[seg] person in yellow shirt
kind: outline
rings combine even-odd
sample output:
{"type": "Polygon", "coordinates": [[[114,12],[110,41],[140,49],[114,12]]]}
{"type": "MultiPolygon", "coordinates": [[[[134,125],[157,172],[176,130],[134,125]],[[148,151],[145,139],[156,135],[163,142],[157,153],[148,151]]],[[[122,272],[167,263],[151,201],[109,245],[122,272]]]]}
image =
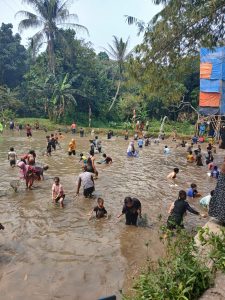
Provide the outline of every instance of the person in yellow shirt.
{"type": "Polygon", "coordinates": [[[76,155],[76,144],[75,139],[72,139],[69,144],[68,152],[69,156],[73,155],[71,154],[76,155]]]}
{"type": "Polygon", "coordinates": [[[192,153],[192,151],[189,151],[189,154],[187,156],[187,162],[192,163],[196,160],[195,159],[192,153]]]}

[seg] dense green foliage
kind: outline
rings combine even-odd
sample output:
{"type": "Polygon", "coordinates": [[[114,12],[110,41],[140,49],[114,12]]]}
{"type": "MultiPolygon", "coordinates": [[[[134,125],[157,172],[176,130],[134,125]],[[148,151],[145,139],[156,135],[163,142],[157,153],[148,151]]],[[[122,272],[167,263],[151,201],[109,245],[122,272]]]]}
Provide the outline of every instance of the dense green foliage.
{"type": "Polygon", "coordinates": [[[31,28],[38,29],[37,33],[29,39],[29,46],[27,50],[22,46],[19,34],[12,35],[12,24],[2,24],[0,31],[0,102],[2,114],[10,115],[10,110],[19,117],[49,117],[52,121],[68,123],[75,120],[87,126],[90,112],[92,121],[107,125],[108,122],[132,122],[134,108],[138,119],[145,120],[154,118],[159,119],[166,115],[172,120],[188,120],[194,122],[196,118],[196,114],[191,107],[197,108],[199,89],[199,56],[198,52],[200,46],[215,46],[224,44],[224,2],[220,0],[187,0],[183,1],[175,0],[154,0],[154,4],[163,4],[162,10],[147,24],[132,17],[126,17],[129,24],[135,23],[144,34],[143,42],[131,52],[127,51],[129,47],[128,41],[114,36],[112,44],[108,44],[108,49],[97,54],[89,42],[77,38],[76,31],[82,29],[87,32],[85,27],[76,23],[77,16],[69,11],[68,7],[69,1],[53,0],[23,0],[34,10],[18,12],[19,16],[23,17],[19,25],[20,30],[31,28]],[[48,47],[41,52],[44,48],[45,41],[48,47]]]}
{"type": "Polygon", "coordinates": [[[148,267],[140,276],[134,288],[135,295],[123,298],[137,300],[143,299],[156,300],[176,300],[181,299],[186,300],[193,299],[199,299],[203,292],[213,284],[215,273],[218,270],[225,272],[225,248],[224,244],[225,240],[225,232],[223,229],[217,234],[210,232],[208,228],[204,229],[199,229],[198,234],[201,245],[208,249],[206,255],[202,256],[200,248],[197,247],[194,238],[190,234],[183,230],[177,232],[175,237],[169,232],[167,232],[166,243],[166,253],[165,257],[159,260],[157,264],[151,263],[148,262],[148,267]],[[210,267],[211,260],[214,264],[210,267]]]}
{"type": "Polygon", "coordinates": [[[22,80],[22,78],[26,71],[26,63],[27,53],[25,47],[20,44],[21,40],[19,34],[13,35],[12,30],[13,27],[12,24],[6,24],[2,23],[0,30],[0,85],[5,85],[11,88],[15,88],[22,80]]]}

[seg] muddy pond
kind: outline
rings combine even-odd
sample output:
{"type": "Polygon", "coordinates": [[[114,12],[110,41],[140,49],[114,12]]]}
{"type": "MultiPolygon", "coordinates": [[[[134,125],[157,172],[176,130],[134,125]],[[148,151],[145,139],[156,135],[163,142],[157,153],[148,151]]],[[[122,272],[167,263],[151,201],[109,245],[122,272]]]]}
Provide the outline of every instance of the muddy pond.
{"type": "MultiPolygon", "coordinates": [[[[145,265],[147,254],[153,261],[163,254],[163,246],[159,240],[159,227],[167,218],[167,211],[171,202],[175,200],[180,189],[187,189],[192,182],[196,183],[200,192],[205,195],[216,186],[215,180],[207,176],[207,166],[197,167],[186,163],[186,150],[182,148],[175,149],[176,144],[168,140],[162,142],[158,145],[153,144],[140,150],[139,157],[135,158],[127,158],[126,153],[128,142],[121,137],[113,137],[110,141],[104,136],[100,136],[104,152],[114,159],[112,166],[98,165],[99,177],[95,182],[96,188],[94,199],[85,199],[82,195],[75,197],[78,174],[82,171],[79,161],[79,153],[87,153],[89,149],[89,140],[91,136],[80,137],[76,135],[77,155],[70,158],[67,153],[68,143],[72,137],[71,133],[64,134],[64,139],[61,143],[62,148],[53,153],[51,157],[43,156],[43,152],[46,147],[46,133],[42,131],[34,132],[32,139],[28,140],[23,131],[20,133],[7,131],[0,138],[0,164],[1,168],[0,187],[0,222],[5,226],[5,230],[0,232],[0,289],[1,299],[6,300],[10,299],[21,300],[27,299],[38,300],[59,299],[68,300],[75,299],[88,300],[114,294],[121,298],[120,291],[132,286],[132,278],[139,272],[139,268],[145,265]],[[19,168],[10,168],[7,158],[7,153],[13,145],[18,155],[26,153],[31,149],[36,150],[38,162],[49,165],[49,169],[45,174],[45,181],[34,184],[34,190],[27,191],[23,182],[20,185],[17,193],[10,186],[10,182],[19,178],[19,168]],[[123,217],[119,223],[116,217],[121,211],[125,196],[137,197],[141,202],[143,214],[147,215],[149,226],[145,228],[130,226],[126,226],[123,217]],[[64,210],[54,206],[51,201],[51,188],[54,176],[59,176],[66,194],[64,210]],[[111,216],[109,220],[89,220],[87,215],[96,204],[96,199],[100,195],[105,201],[105,207],[111,216]],[[175,166],[180,168],[176,187],[171,187],[165,177],[175,166]],[[165,143],[171,147],[171,154],[166,162],[163,151],[165,143]],[[159,215],[163,217],[159,222],[159,215]],[[148,249],[145,245],[149,243],[148,249]]],[[[206,223],[207,219],[201,219],[189,213],[184,223],[187,229],[191,230],[206,223]]],[[[215,156],[217,162],[222,162],[224,153],[220,149],[215,156]]],[[[195,208],[199,209],[198,199],[190,202],[195,208]]],[[[97,153],[96,160],[102,157],[97,153]]]]}

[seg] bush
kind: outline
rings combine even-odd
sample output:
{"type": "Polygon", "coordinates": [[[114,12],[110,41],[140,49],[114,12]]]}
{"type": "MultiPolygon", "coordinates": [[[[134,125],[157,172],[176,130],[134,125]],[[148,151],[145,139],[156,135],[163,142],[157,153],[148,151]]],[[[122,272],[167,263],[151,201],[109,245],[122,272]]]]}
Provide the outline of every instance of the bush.
{"type": "Polygon", "coordinates": [[[200,258],[193,237],[182,229],[174,239],[169,234],[167,238],[166,252],[166,256],[158,261],[157,265],[150,263],[147,270],[140,276],[134,288],[136,292],[135,297],[124,297],[124,299],[134,299],[138,300],[142,299],[157,300],[171,300],[182,299],[186,300],[193,299],[191,300],[198,299],[209,286],[211,285],[213,277],[211,271],[200,258]]]}

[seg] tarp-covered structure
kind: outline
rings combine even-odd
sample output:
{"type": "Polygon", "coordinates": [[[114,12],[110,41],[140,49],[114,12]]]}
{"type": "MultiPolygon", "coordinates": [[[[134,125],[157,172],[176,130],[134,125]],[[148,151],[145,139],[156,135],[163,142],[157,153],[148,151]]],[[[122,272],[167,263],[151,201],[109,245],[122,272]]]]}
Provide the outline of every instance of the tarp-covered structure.
{"type": "Polygon", "coordinates": [[[213,49],[201,48],[200,53],[200,84],[199,107],[199,113],[206,116],[211,115],[225,115],[225,47],[218,47],[213,49]]]}

